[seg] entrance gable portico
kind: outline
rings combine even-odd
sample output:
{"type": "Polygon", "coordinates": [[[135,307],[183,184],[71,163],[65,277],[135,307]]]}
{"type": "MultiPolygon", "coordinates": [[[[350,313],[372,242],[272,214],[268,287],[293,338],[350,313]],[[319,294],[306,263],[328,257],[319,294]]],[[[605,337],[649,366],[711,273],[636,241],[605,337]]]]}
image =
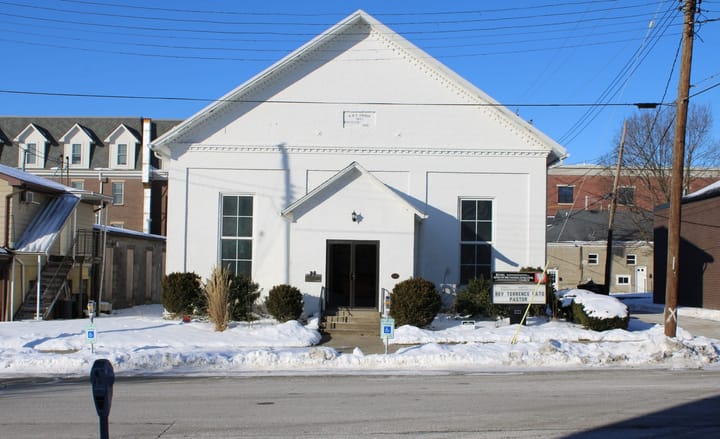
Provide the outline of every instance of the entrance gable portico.
{"type": "Polygon", "coordinates": [[[390,290],[398,278],[407,278],[414,275],[417,237],[417,223],[426,218],[424,214],[359,164],[353,162],[281,212],[290,223],[290,282],[302,286],[305,291],[318,290],[316,295],[325,297],[330,306],[377,307],[382,290],[390,290]],[[305,275],[309,273],[320,274],[320,280],[316,277],[305,275]],[[326,288],[325,295],[320,294],[322,288],[326,288]]]}

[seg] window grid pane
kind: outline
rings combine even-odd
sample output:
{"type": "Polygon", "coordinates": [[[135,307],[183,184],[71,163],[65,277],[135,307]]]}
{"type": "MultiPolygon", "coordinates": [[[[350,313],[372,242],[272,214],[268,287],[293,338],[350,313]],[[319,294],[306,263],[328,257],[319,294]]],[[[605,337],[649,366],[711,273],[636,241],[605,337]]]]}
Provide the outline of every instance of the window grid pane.
{"type": "Polygon", "coordinates": [[[112,196],[114,205],[120,205],[124,204],[124,183],[112,183],[112,196]]]}
{"type": "Polygon", "coordinates": [[[36,162],[37,148],[35,143],[28,143],[26,149],[26,154],[25,163],[28,164],[36,164],[36,162]]]}
{"type": "Polygon", "coordinates": [[[81,164],[82,160],[82,151],[81,144],[72,144],[71,149],[71,164],[81,164]]]}
{"type": "Polygon", "coordinates": [[[221,236],[221,266],[226,267],[233,273],[251,276],[252,258],[253,197],[249,196],[223,196],[221,204],[222,213],[221,236]]]}
{"type": "Polygon", "coordinates": [[[117,147],[117,164],[120,165],[127,165],[127,144],[118,144],[117,147]]]}
{"type": "Polygon", "coordinates": [[[574,196],[574,186],[558,186],[558,203],[563,204],[572,204],[574,196]]]}
{"type": "Polygon", "coordinates": [[[460,284],[465,285],[471,280],[479,277],[490,278],[492,262],[492,200],[470,200],[466,199],[460,202],[460,284]]]}

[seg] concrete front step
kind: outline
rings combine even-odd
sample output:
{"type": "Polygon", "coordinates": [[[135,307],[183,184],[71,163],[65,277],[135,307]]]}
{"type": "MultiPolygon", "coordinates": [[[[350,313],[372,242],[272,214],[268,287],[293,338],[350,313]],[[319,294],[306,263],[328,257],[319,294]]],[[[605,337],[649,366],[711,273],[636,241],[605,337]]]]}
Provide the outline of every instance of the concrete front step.
{"type": "Polygon", "coordinates": [[[379,333],[380,315],[376,310],[364,310],[342,309],[324,317],[323,328],[326,332],[338,332],[375,333],[379,333]]]}

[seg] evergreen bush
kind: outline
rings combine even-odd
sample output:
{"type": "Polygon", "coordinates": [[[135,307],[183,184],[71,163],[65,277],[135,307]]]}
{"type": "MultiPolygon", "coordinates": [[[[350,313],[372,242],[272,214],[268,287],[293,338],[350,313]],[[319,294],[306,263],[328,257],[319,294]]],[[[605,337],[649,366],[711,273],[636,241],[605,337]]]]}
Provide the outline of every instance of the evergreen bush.
{"type": "Polygon", "coordinates": [[[613,329],[627,329],[629,322],[629,314],[624,317],[600,318],[588,315],[583,305],[574,301],[571,306],[573,318],[575,323],[581,324],[584,328],[596,331],[603,331],[613,329]]]}
{"type": "Polygon", "coordinates": [[[428,326],[440,310],[441,306],[441,297],[433,283],[421,278],[417,277],[405,280],[395,285],[392,292],[392,301],[390,311],[390,316],[394,318],[396,326],[409,325],[420,327],[428,326]]]}
{"type": "Polygon", "coordinates": [[[161,286],[161,293],[163,306],[167,311],[176,316],[186,314],[193,314],[197,308],[204,309],[204,299],[199,276],[192,272],[175,272],[167,275],[162,279],[161,286]]]}
{"type": "Polygon", "coordinates": [[[286,284],[282,284],[273,287],[269,292],[269,294],[265,301],[265,305],[267,310],[274,318],[280,322],[299,319],[303,311],[303,299],[301,291],[295,287],[286,284]]]}
{"type": "Polygon", "coordinates": [[[260,295],[259,284],[252,282],[250,278],[242,274],[230,276],[230,286],[228,299],[229,303],[230,319],[237,321],[249,321],[253,319],[252,312],[252,305],[256,302],[260,295]]]}

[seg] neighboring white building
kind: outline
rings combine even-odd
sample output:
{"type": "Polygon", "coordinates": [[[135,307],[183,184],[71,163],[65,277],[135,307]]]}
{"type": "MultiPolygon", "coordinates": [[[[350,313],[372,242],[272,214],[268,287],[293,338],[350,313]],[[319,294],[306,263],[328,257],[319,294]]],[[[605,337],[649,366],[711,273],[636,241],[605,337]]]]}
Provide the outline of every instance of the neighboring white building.
{"type": "MultiPolygon", "coordinates": [[[[417,275],[432,281],[440,288],[450,288],[492,270],[515,270],[525,266],[545,265],[546,168],[566,156],[564,149],[525,121],[363,11],[358,11],[157,139],[152,146],[169,172],[167,272],[192,271],[206,279],[215,264],[229,265],[237,272],[249,273],[265,292],[277,284],[289,283],[311,297],[319,298],[324,290],[329,306],[381,307],[383,290],[390,291],[397,282],[417,275]]],[[[319,301],[306,299],[306,314],[314,313],[319,301]]]]}

